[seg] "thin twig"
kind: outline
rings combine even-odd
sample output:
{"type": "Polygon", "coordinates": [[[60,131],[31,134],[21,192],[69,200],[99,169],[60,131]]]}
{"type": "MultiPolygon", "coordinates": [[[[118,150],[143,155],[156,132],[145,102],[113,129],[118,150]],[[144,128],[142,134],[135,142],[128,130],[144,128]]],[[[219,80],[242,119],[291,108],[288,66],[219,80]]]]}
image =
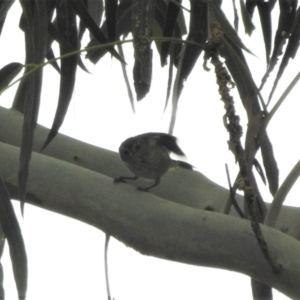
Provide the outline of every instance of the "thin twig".
{"type": "Polygon", "coordinates": [[[288,95],[296,85],[300,79],[300,72],[299,72],[292,81],[283,93],[274,106],[271,111],[267,114],[263,121],[259,132],[257,138],[258,143],[260,144],[260,141],[263,139],[265,131],[269,123],[275,114],[283,103],[285,99],[286,99],[288,95]]]}
{"type": "Polygon", "coordinates": [[[229,214],[231,206],[232,205],[233,205],[239,215],[243,218],[245,218],[245,215],[239,206],[237,202],[235,197],[235,193],[237,188],[237,181],[240,176],[238,174],[238,176],[235,182],[234,187],[232,187],[231,183],[230,176],[227,163],[225,165],[227,178],[230,194],[227,201],[226,205],[224,209],[224,214],[229,214]]]}
{"type": "Polygon", "coordinates": [[[274,227],[283,204],[287,195],[290,191],[299,177],[300,175],[300,159],[297,163],[286,178],[276,193],[266,216],[265,220],[265,224],[269,226],[274,227]]]}
{"type": "MultiPolygon", "coordinates": [[[[35,65],[37,64],[28,64],[23,66],[26,67],[32,67],[32,69],[27,72],[22,76],[7,86],[0,90],[0,94],[1,94],[8,89],[23,79],[23,78],[28,76],[39,69],[44,67],[55,62],[56,61],[64,59],[73,56],[86,52],[87,52],[99,49],[104,49],[110,47],[127,43],[133,43],[134,39],[128,39],[130,40],[116,41],[107,43],[84,48],[85,49],[80,49],[49,60],[46,62],[41,64],[35,65]]],[[[175,43],[184,44],[189,44],[200,47],[205,50],[206,46],[207,45],[205,45],[187,40],[183,40],[178,38],[156,37],[150,37],[151,40],[156,41],[154,40],[161,41],[167,41],[175,43]]]]}
{"type": "Polygon", "coordinates": [[[251,184],[251,171],[245,158],[245,153],[241,141],[242,133],[243,133],[239,117],[236,113],[233,99],[230,93],[230,87],[233,86],[230,75],[219,58],[219,48],[222,44],[223,39],[221,38],[223,34],[222,30],[218,22],[216,21],[211,23],[211,33],[210,48],[206,50],[205,57],[206,60],[210,59],[214,67],[221,98],[225,105],[226,114],[225,115],[227,122],[225,126],[229,134],[229,147],[234,154],[237,162],[238,162],[240,170],[240,175],[243,182],[244,197],[247,207],[252,228],[261,250],[266,259],[272,268],[274,274],[281,273],[282,267],[271,254],[262,233],[259,222],[258,199],[254,189],[251,184]]]}

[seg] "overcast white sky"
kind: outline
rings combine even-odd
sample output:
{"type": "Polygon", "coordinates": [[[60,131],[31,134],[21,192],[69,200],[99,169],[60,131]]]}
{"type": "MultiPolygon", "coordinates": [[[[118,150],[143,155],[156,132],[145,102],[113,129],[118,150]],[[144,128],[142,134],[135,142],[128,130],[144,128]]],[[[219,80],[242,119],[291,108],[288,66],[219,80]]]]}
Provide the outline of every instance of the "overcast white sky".
{"type": "MultiPolygon", "coordinates": [[[[21,223],[23,229],[29,261],[29,283],[28,300],[60,300],[105,299],[106,295],[103,258],[104,234],[95,228],[57,214],[26,205],[25,219],[21,223]]],[[[71,106],[61,132],[87,142],[116,151],[123,140],[130,136],[149,131],[162,131],[167,132],[170,113],[170,108],[163,117],[163,113],[167,79],[167,69],[154,68],[153,81],[150,93],[146,99],[136,105],[136,115],[132,114],[119,63],[108,56],[95,66],[86,62],[91,75],[78,70],[77,84],[71,106]],[[114,83],[119,75],[118,84],[114,83]]],[[[251,299],[250,279],[246,276],[232,272],[206,268],[195,267],[144,256],[111,238],[109,249],[109,266],[112,296],[117,300],[208,299],[251,299]]],[[[232,154],[227,151],[227,133],[222,124],[224,110],[215,86],[214,70],[207,74],[202,70],[202,57],[186,84],[180,102],[177,121],[174,134],[179,137],[181,146],[187,156],[188,161],[195,166],[210,179],[222,185],[227,186],[224,163],[229,163],[231,175],[233,179],[237,171],[232,154]],[[201,93],[196,90],[201,85],[201,93]]],[[[300,143],[294,138],[299,126],[299,89],[297,86],[269,126],[269,133],[273,142],[281,173],[281,183],[299,158],[300,143]]],[[[24,62],[24,55],[20,50],[23,37],[14,18],[19,18],[20,11],[18,1],[16,1],[1,35],[0,60],[0,68],[9,62],[17,61],[24,62]]],[[[39,122],[50,128],[54,116],[58,95],[58,77],[55,70],[48,65],[45,69],[44,84],[39,122]]],[[[254,32],[257,38],[255,43],[246,38],[245,43],[258,57],[249,57],[252,67],[255,66],[254,77],[258,84],[265,70],[264,54],[260,35],[254,32]]],[[[17,299],[7,249],[3,259],[6,295],[7,299],[17,299]]],[[[299,183],[298,182],[285,203],[298,206],[299,183]]],[[[9,106],[15,92],[15,87],[1,96],[1,105],[9,106]]],[[[298,70],[290,69],[286,81],[282,83],[282,87],[292,80],[298,70]]],[[[238,112],[245,121],[237,94],[235,94],[238,112]]],[[[128,72],[131,76],[132,57],[127,56],[128,72]]],[[[283,300],[288,298],[274,291],[275,300],[283,300]]],[[[265,199],[272,200],[265,187],[265,199]]],[[[273,104],[282,91],[274,96],[273,104]]],[[[292,65],[299,66],[299,60],[292,65]]],[[[132,46],[127,44],[125,50],[132,46]]],[[[189,1],[183,1],[185,6],[189,1]]]]}

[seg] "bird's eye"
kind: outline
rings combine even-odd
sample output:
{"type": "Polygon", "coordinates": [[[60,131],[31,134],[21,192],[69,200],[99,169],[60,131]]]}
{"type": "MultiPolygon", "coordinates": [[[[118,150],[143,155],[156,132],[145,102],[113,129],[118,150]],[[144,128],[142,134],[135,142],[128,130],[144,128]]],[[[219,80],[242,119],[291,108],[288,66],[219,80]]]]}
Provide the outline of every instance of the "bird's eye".
{"type": "Polygon", "coordinates": [[[139,151],[141,147],[140,144],[135,144],[134,146],[134,150],[137,151],[139,151]]]}

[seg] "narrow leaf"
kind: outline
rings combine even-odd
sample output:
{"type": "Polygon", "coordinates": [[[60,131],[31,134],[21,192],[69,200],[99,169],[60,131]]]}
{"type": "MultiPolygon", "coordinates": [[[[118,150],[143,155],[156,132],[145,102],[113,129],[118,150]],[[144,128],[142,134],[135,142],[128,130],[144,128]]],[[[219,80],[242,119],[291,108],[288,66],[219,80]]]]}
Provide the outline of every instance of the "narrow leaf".
{"type": "Polygon", "coordinates": [[[2,0],[0,4],[0,35],[2,31],[2,30],[6,17],[6,16],[8,12],[15,0],[2,0]]]}
{"type": "Polygon", "coordinates": [[[246,0],[246,9],[250,17],[250,19],[252,19],[255,8],[257,6],[257,2],[256,0],[252,1],[254,0],[246,0]]]}
{"type": "MultiPolygon", "coordinates": [[[[98,41],[102,44],[108,43],[109,41],[108,40],[97,25],[87,10],[87,9],[83,3],[82,0],[67,0],[67,1],[74,11],[79,17],[82,22],[89,30],[98,41]]],[[[124,63],[125,63],[113,47],[108,47],[107,50],[108,51],[117,59],[124,63]]]]}
{"type": "Polygon", "coordinates": [[[3,284],[4,278],[4,276],[3,267],[1,263],[1,259],[2,257],[5,244],[5,235],[3,231],[1,224],[0,226],[0,299],[3,300],[5,299],[5,293],[3,284]]]}
{"type": "Polygon", "coordinates": [[[285,42],[289,36],[292,31],[293,25],[296,17],[297,1],[298,0],[294,0],[290,1],[279,1],[279,5],[280,13],[278,22],[278,26],[275,37],[273,55],[272,53],[271,63],[277,61],[277,57],[281,54],[285,42]]]}
{"type": "Polygon", "coordinates": [[[272,34],[271,14],[270,2],[259,2],[258,4],[258,8],[261,24],[263,35],[265,47],[267,65],[269,62],[271,52],[272,34]]]}
{"type": "MultiPolygon", "coordinates": [[[[178,102],[183,88],[184,86],[184,82],[190,74],[203,48],[195,45],[189,44],[185,44],[183,48],[184,50],[181,52],[180,61],[177,67],[177,72],[173,90],[172,114],[169,132],[171,133],[175,124],[176,116],[176,111],[178,106],[178,102]]],[[[193,0],[191,4],[190,31],[187,40],[204,45],[207,39],[208,35],[208,8],[207,4],[203,1],[199,1],[193,0]]]]}
{"type": "Polygon", "coordinates": [[[26,299],[27,283],[27,257],[24,243],[20,227],[15,214],[9,195],[7,191],[4,182],[0,176],[0,223],[6,238],[8,242],[12,264],[14,276],[18,292],[19,299],[26,299]]]}
{"type": "Polygon", "coordinates": [[[10,63],[2,68],[1,70],[0,68],[0,92],[1,94],[2,90],[7,88],[7,87],[10,83],[20,72],[23,67],[23,65],[19,63],[10,63]]]}
{"type": "Polygon", "coordinates": [[[135,90],[137,95],[137,100],[142,100],[149,91],[151,85],[152,73],[152,57],[151,40],[150,40],[152,28],[153,16],[154,9],[153,0],[133,0],[132,5],[132,31],[134,42],[134,56],[135,60],[134,64],[133,73],[135,90]]]}
{"type": "Polygon", "coordinates": [[[263,160],[264,167],[266,171],[266,174],[269,186],[269,190],[274,197],[278,189],[279,183],[279,171],[277,163],[275,157],[272,144],[268,136],[266,135],[265,135],[261,143],[261,152],[263,160]]]}
{"type": "MultiPolygon", "coordinates": [[[[173,88],[172,103],[172,109],[171,118],[168,131],[169,134],[172,134],[174,130],[176,119],[177,111],[178,107],[178,103],[180,96],[180,94],[177,94],[181,92],[182,88],[179,88],[179,79],[181,72],[182,64],[184,55],[182,54],[179,59],[178,65],[177,68],[177,73],[175,79],[173,88]]],[[[183,53],[184,53],[186,45],[184,45],[183,48],[183,53]]]]}
{"type": "Polygon", "coordinates": [[[111,41],[115,41],[116,39],[116,22],[117,12],[118,0],[105,0],[105,10],[107,31],[108,35],[108,39],[111,41]]]}
{"type": "MultiPolygon", "coordinates": [[[[173,31],[174,31],[178,16],[181,9],[179,5],[181,5],[182,0],[177,0],[175,4],[171,1],[168,2],[167,14],[166,15],[162,36],[167,38],[173,36],[173,31]]],[[[161,45],[161,64],[162,66],[166,65],[167,62],[166,62],[169,50],[170,44],[170,42],[166,41],[168,42],[162,42],[161,45]]]]}
{"type": "Polygon", "coordinates": [[[218,5],[217,1],[214,1],[204,0],[205,3],[209,4],[209,5],[213,12],[218,22],[221,26],[223,31],[226,35],[235,45],[251,54],[253,53],[243,44],[243,43],[230,23],[227,19],[224,13],[221,9],[222,8],[218,5]]]}
{"type": "Polygon", "coordinates": [[[284,55],[282,60],[275,80],[269,98],[269,103],[271,99],[279,81],[285,70],[288,64],[290,58],[294,58],[299,47],[300,33],[300,10],[298,7],[297,13],[296,20],[295,20],[291,35],[284,55]]]}
{"type": "Polygon", "coordinates": [[[234,28],[238,33],[239,23],[239,18],[237,9],[235,0],[232,0],[233,4],[234,16],[234,28]]]}
{"type": "Polygon", "coordinates": [[[103,0],[87,0],[88,11],[92,18],[99,27],[100,24],[102,19],[103,7],[103,0]]]}
{"type": "MultiPolygon", "coordinates": [[[[278,0],[269,0],[271,11],[273,9],[277,1],[278,0]]],[[[291,0],[293,1],[295,0],[291,0]]],[[[296,1],[297,1],[298,0],[296,0],[296,1]]]]}
{"type": "Polygon", "coordinates": [[[295,19],[296,15],[297,0],[290,1],[292,2],[284,1],[280,1],[279,4],[280,12],[277,31],[275,36],[273,53],[272,54],[267,72],[262,79],[262,83],[261,84],[260,89],[262,89],[270,74],[273,70],[276,65],[279,58],[283,52],[283,48],[287,40],[290,36],[295,19]]]}
{"type": "MultiPolygon", "coordinates": [[[[127,36],[132,30],[132,21],[131,16],[132,4],[132,0],[124,0],[119,3],[119,4],[117,8],[116,35],[116,39],[120,39],[121,35],[127,36]]],[[[103,49],[99,49],[93,50],[88,52],[86,56],[91,62],[96,63],[107,53],[107,51],[104,47],[103,49]]],[[[92,38],[87,47],[92,47],[98,45],[99,45],[99,41],[97,39],[93,38],[92,38]]],[[[101,30],[105,36],[106,34],[107,36],[107,29],[106,20],[105,20],[102,25],[101,30]]]]}
{"type": "MultiPolygon", "coordinates": [[[[287,98],[287,97],[289,94],[298,83],[300,79],[300,72],[298,72],[298,73],[291,82],[282,94],[274,106],[266,116],[264,120],[262,128],[260,134],[261,135],[267,127],[269,123],[272,119],[283,103],[287,98]]],[[[260,138],[259,136],[258,139],[260,138]]]]}
{"type": "MultiPolygon", "coordinates": [[[[177,72],[175,80],[173,89],[172,110],[172,115],[169,129],[169,133],[172,132],[175,125],[178,103],[182,90],[184,86],[184,82],[190,74],[203,48],[195,45],[189,44],[185,44],[181,53],[179,62],[177,68],[177,72]]],[[[190,30],[187,39],[189,41],[204,45],[207,39],[208,35],[208,5],[203,1],[196,0],[192,0],[191,3],[190,30]]]]}
{"type": "Polygon", "coordinates": [[[53,52],[52,48],[50,48],[47,53],[46,56],[47,60],[52,62],[51,63],[51,64],[55,70],[59,73],[60,73],[60,68],[56,60],[54,60],[55,58],[54,52],[53,52]]]}
{"type": "Polygon", "coordinates": [[[47,8],[48,12],[48,33],[47,37],[46,56],[47,60],[52,62],[50,63],[60,74],[60,69],[56,60],[54,59],[55,57],[52,47],[52,42],[53,44],[54,39],[53,35],[51,31],[53,31],[53,23],[57,22],[56,21],[52,21],[54,13],[55,7],[55,1],[49,1],[47,2],[48,6],[47,8]]]}
{"type": "MultiPolygon", "coordinates": [[[[205,45],[208,35],[208,8],[207,4],[203,1],[196,0],[192,0],[191,3],[190,28],[189,33],[187,40],[198,44],[205,45]]],[[[177,94],[180,95],[182,90],[184,81],[188,78],[203,48],[197,45],[187,44],[185,48],[183,60],[178,79],[178,83],[177,94]]]]}
{"type": "Polygon", "coordinates": [[[258,160],[256,159],[254,159],[253,166],[254,166],[262,181],[266,186],[266,180],[263,169],[262,168],[258,160]]]}
{"type": "Polygon", "coordinates": [[[244,26],[246,34],[248,34],[250,37],[255,27],[250,17],[245,5],[244,0],[240,0],[240,9],[244,26]]]}
{"type": "MultiPolygon", "coordinates": [[[[62,59],[60,71],[61,76],[60,81],[60,87],[58,104],[53,124],[46,141],[42,148],[42,150],[49,144],[56,135],[63,122],[71,100],[74,88],[77,68],[77,55],[73,55],[62,59]]],[[[71,52],[78,50],[78,36],[76,24],[76,16],[73,10],[71,10],[67,1],[60,1],[57,6],[57,34],[59,42],[60,54],[62,56],[71,52]]]]}
{"type": "Polygon", "coordinates": [[[225,58],[225,63],[231,74],[237,87],[240,97],[245,108],[254,114],[261,112],[260,105],[258,99],[258,89],[256,86],[251,74],[242,50],[230,40],[225,37],[223,40],[224,47],[221,48],[220,51],[221,56],[225,58]]]}
{"type": "MultiPolygon", "coordinates": [[[[85,0],[84,4],[86,4],[88,12],[99,28],[102,18],[104,4],[103,6],[103,0],[85,0]]],[[[86,29],[86,26],[80,20],[79,29],[79,40],[80,42],[86,29]]],[[[91,34],[90,35],[91,40],[93,36],[92,34],[91,34]]]]}
{"type": "MultiPolygon", "coordinates": [[[[40,68],[24,78],[21,82],[18,89],[13,106],[24,113],[23,133],[22,137],[18,179],[19,177],[19,185],[21,208],[22,212],[24,211],[24,207],[26,191],[27,179],[29,171],[29,165],[31,157],[32,147],[34,135],[34,130],[37,122],[42,82],[42,68],[40,68]]],[[[43,63],[46,55],[47,36],[48,28],[47,30],[48,18],[45,0],[38,0],[32,1],[20,0],[23,10],[25,36],[26,56],[26,65],[37,65],[43,63]]],[[[30,67],[28,66],[25,71],[31,71],[30,67]]]]}
{"type": "Polygon", "coordinates": [[[11,7],[12,5],[15,1],[16,0],[2,0],[0,4],[0,21],[1,21],[6,18],[7,13],[11,7]]]}
{"type": "MultiPolygon", "coordinates": [[[[122,71],[124,79],[127,89],[128,96],[129,98],[133,113],[135,113],[134,100],[133,93],[130,85],[130,81],[129,81],[127,73],[126,66],[125,64],[121,64],[122,71]]],[[[118,44],[118,50],[122,58],[125,60],[124,54],[121,43],[119,46],[118,44]]]]}
{"type": "MultiPolygon", "coordinates": [[[[80,46],[79,40],[79,36],[74,37],[75,40],[76,38],[75,44],[77,44],[77,45],[74,49],[74,47],[70,45],[70,43],[64,36],[64,34],[62,34],[56,29],[57,25],[56,23],[57,19],[55,19],[53,23],[49,23],[49,34],[51,37],[51,39],[56,41],[65,48],[64,54],[66,54],[79,50],[80,46]]],[[[86,68],[81,59],[79,55],[77,59],[78,64],[81,68],[83,70],[87,72],[88,72],[87,68],[86,68]]],[[[51,47],[48,51],[47,55],[48,57],[49,51],[52,51],[51,47]]],[[[57,62],[55,61],[51,64],[53,64],[57,65],[57,62]]]]}
{"type": "MultiPolygon", "coordinates": [[[[162,37],[162,32],[164,28],[168,5],[162,0],[155,0],[155,6],[154,17],[155,21],[153,23],[153,36],[158,37],[162,37]]],[[[185,24],[184,16],[183,15],[182,10],[180,10],[177,19],[173,33],[173,38],[182,39],[182,36],[186,34],[187,32],[185,24]]],[[[173,55],[172,60],[174,65],[177,66],[178,64],[179,58],[182,51],[182,43],[177,43],[173,45],[174,49],[169,55],[173,55]]],[[[158,51],[161,56],[161,47],[162,41],[155,41],[158,51]]]]}
{"type": "Polygon", "coordinates": [[[172,52],[174,51],[174,48],[172,44],[170,50],[171,52],[169,66],[168,79],[167,88],[165,104],[164,111],[165,112],[168,105],[171,92],[172,85],[173,79],[173,64],[174,64],[172,52]]]}
{"type": "Polygon", "coordinates": [[[153,37],[155,37],[156,39],[154,40],[157,50],[160,56],[161,54],[161,42],[160,38],[162,38],[162,32],[161,28],[158,23],[156,19],[154,18],[153,22],[153,26],[152,31],[153,37]],[[159,39],[157,39],[158,36],[159,39]]]}

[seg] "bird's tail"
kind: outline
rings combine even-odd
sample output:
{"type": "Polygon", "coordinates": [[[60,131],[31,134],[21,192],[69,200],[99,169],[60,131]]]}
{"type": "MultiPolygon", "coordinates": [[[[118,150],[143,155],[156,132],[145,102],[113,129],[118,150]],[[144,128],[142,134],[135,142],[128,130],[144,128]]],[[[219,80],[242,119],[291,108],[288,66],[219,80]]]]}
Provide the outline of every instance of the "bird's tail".
{"type": "Polygon", "coordinates": [[[183,161],[173,160],[172,161],[172,167],[176,167],[178,166],[185,169],[193,170],[193,166],[192,165],[188,163],[183,161]]]}

